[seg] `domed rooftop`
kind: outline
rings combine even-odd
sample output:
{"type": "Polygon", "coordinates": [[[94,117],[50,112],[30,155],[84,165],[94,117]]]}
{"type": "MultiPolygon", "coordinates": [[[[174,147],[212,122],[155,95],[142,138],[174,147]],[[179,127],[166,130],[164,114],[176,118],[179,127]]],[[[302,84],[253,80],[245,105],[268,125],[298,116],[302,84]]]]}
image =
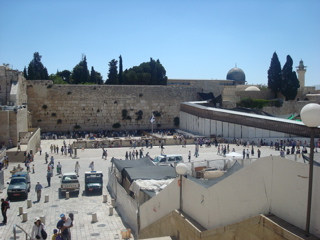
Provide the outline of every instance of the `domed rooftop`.
{"type": "Polygon", "coordinates": [[[226,80],[227,78],[227,80],[231,80],[245,82],[245,74],[242,69],[235,67],[236,68],[232,68],[227,74],[226,80]]]}
{"type": "Polygon", "coordinates": [[[260,89],[258,87],[254,86],[250,86],[246,88],[245,91],[260,91],[260,89]]]}

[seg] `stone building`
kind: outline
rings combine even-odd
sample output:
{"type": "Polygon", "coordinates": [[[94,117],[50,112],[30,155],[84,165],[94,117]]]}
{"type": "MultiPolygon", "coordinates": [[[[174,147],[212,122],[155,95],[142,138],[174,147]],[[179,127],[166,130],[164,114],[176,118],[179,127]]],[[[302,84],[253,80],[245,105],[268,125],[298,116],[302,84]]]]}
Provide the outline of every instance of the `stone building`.
{"type": "Polygon", "coordinates": [[[23,132],[28,132],[28,112],[26,106],[27,102],[26,85],[26,81],[23,76],[21,72],[9,68],[4,66],[0,66],[0,129],[0,142],[7,146],[11,145],[15,147],[19,138],[19,134],[23,132]]]}

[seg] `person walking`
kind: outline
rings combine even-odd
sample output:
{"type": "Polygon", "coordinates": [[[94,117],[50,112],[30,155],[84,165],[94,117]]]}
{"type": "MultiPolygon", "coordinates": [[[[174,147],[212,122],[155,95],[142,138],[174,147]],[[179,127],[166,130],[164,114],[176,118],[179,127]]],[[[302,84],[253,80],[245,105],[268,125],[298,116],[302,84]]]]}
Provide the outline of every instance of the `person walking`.
{"type": "Polygon", "coordinates": [[[43,240],[46,238],[43,238],[42,233],[41,233],[43,229],[45,232],[45,225],[41,222],[40,218],[36,217],[35,220],[34,224],[32,228],[31,237],[32,240],[41,239],[39,240],[43,240]]]}
{"type": "Polygon", "coordinates": [[[39,181],[38,183],[37,181],[36,187],[35,185],[35,190],[37,194],[37,202],[40,202],[41,196],[41,192],[43,187],[42,186],[39,181]]]}
{"type": "Polygon", "coordinates": [[[46,175],[48,186],[49,188],[51,185],[51,180],[52,174],[49,169],[48,171],[47,169],[47,175],[46,175]]]}
{"type": "Polygon", "coordinates": [[[46,163],[45,161],[46,165],[48,162],[49,155],[46,151],[45,153],[45,159],[46,163]]]}
{"type": "Polygon", "coordinates": [[[91,167],[91,171],[94,171],[94,161],[92,161],[89,166],[90,169],[91,167]]]}
{"type": "Polygon", "coordinates": [[[79,162],[77,161],[75,165],[75,172],[77,175],[78,176],[79,176],[79,172],[80,166],[79,162]]]}
{"type": "Polygon", "coordinates": [[[261,154],[260,148],[259,150],[258,148],[257,155],[258,153],[258,158],[260,158],[261,154]]]}
{"type": "Polygon", "coordinates": [[[74,214],[73,213],[69,213],[68,216],[68,217],[63,225],[63,228],[60,230],[63,231],[66,227],[68,230],[68,236],[69,238],[67,239],[71,240],[71,232],[70,228],[73,227],[74,218],[74,214]]]}
{"type": "Polygon", "coordinates": [[[61,218],[58,222],[56,226],[56,228],[60,230],[61,236],[63,240],[72,240],[69,238],[69,234],[68,227],[64,226],[64,225],[67,220],[66,216],[64,215],[66,214],[60,214],[60,218],[61,218]]]}
{"type": "Polygon", "coordinates": [[[3,219],[2,223],[5,224],[7,223],[7,218],[6,214],[8,207],[8,202],[5,201],[3,197],[1,200],[1,208],[3,219]]]}
{"type": "Polygon", "coordinates": [[[188,160],[190,163],[191,159],[191,151],[189,151],[188,156],[188,160]]]}
{"type": "Polygon", "coordinates": [[[62,166],[60,162],[58,162],[57,167],[57,174],[60,175],[62,174],[62,166]]]}

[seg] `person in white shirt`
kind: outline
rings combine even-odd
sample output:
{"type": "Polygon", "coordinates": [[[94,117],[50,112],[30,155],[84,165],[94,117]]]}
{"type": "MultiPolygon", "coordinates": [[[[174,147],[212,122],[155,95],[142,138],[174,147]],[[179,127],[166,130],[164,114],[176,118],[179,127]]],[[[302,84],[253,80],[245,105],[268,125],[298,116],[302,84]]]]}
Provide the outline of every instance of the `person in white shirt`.
{"type": "Polygon", "coordinates": [[[35,220],[34,224],[32,228],[31,237],[32,240],[34,240],[38,239],[43,240],[41,232],[42,228],[44,230],[46,229],[44,224],[41,222],[40,218],[36,217],[38,218],[35,218],[35,220]]]}

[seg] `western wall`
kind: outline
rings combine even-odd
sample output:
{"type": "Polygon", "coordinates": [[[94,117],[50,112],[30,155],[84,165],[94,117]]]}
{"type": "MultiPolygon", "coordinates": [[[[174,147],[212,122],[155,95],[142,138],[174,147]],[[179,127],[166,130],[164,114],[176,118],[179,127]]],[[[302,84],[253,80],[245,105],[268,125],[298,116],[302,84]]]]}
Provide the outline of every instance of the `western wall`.
{"type": "Polygon", "coordinates": [[[179,116],[180,104],[181,102],[197,100],[197,92],[203,91],[201,88],[193,86],[154,86],[124,85],[120,86],[112,85],[54,85],[50,80],[27,81],[28,109],[31,114],[33,127],[40,127],[43,132],[54,131],[71,131],[75,130],[79,131],[122,130],[151,129],[150,119],[153,112],[157,112],[153,126],[153,130],[175,128],[174,122],[174,118],[179,116]],[[115,129],[112,125],[116,123],[120,123],[122,127],[115,129]],[[125,117],[123,114],[123,110],[127,113],[125,117]]]}

